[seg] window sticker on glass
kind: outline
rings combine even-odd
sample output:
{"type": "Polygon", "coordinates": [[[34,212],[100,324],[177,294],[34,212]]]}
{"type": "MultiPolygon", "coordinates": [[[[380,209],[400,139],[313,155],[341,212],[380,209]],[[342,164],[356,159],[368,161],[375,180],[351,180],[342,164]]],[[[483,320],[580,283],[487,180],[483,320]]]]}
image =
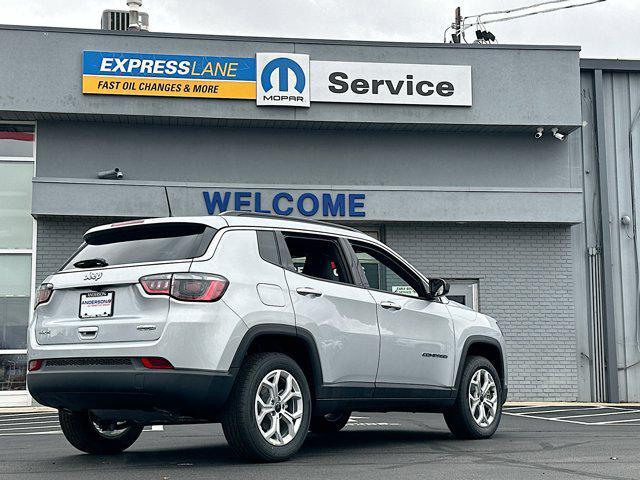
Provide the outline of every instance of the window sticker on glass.
{"type": "Polygon", "coordinates": [[[395,285],[397,286],[392,286],[391,289],[392,293],[396,293],[402,295],[413,296],[417,297],[418,295],[414,289],[411,286],[407,285],[395,285]]]}

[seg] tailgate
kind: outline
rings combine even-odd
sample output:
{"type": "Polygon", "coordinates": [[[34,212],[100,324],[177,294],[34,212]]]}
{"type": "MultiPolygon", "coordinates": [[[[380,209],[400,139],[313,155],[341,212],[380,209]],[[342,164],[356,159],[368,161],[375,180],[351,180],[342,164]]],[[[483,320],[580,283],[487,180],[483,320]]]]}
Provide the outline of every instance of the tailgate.
{"type": "Polygon", "coordinates": [[[160,338],[167,320],[170,302],[168,296],[148,296],[139,284],[139,278],[144,275],[173,272],[188,272],[191,264],[190,260],[182,262],[176,262],[138,267],[119,267],[63,272],[56,273],[50,280],[55,289],[49,301],[35,309],[35,332],[37,342],[42,345],[150,341],[160,338]]]}

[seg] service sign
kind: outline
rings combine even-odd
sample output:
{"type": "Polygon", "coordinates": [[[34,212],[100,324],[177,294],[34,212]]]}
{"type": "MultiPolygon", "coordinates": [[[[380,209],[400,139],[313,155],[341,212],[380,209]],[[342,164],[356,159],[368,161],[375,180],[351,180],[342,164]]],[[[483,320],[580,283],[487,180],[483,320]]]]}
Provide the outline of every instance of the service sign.
{"type": "Polygon", "coordinates": [[[321,61],[311,61],[311,74],[313,81],[311,88],[311,101],[316,102],[336,102],[359,103],[437,105],[450,106],[472,106],[471,66],[349,62],[321,61]]]}
{"type": "Polygon", "coordinates": [[[255,58],[152,54],[117,52],[84,51],[83,56],[83,93],[95,94],[187,97],[244,99],[255,99],[256,92],[255,79],[255,58]]]}
{"type": "Polygon", "coordinates": [[[219,99],[240,99],[255,100],[258,107],[269,106],[309,107],[314,102],[392,104],[454,106],[472,106],[471,66],[327,61],[314,61],[306,54],[282,53],[256,53],[254,57],[233,57],[86,51],[83,54],[83,70],[82,91],[86,94],[187,97],[219,99]]]}

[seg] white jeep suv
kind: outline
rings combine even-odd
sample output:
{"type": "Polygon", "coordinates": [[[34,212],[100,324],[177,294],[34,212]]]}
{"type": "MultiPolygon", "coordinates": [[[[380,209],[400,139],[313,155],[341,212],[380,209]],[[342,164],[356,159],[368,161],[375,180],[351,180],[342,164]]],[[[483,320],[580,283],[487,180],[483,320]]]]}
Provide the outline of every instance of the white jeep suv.
{"type": "Polygon", "coordinates": [[[440,279],[428,279],[387,246],[352,228],[308,220],[294,220],[237,212],[217,216],[135,220],[89,229],[80,248],[58,272],[48,277],[38,289],[34,319],[29,328],[29,391],[38,402],[58,409],[62,431],[73,446],[87,453],[118,453],[131,446],[146,425],[206,422],[221,422],[228,442],[239,455],[247,460],[276,461],[287,459],[300,448],[309,430],[323,433],[336,432],[346,425],[352,411],[442,412],[453,434],[461,438],[489,438],[497,429],[508,390],[504,340],[495,320],[447,299],[448,284],[440,279]]]}

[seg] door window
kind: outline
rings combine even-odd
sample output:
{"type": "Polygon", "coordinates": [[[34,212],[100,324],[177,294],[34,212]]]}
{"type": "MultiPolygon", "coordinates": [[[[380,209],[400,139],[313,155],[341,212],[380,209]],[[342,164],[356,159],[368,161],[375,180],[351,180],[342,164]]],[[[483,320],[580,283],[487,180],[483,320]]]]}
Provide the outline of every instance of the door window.
{"type": "Polygon", "coordinates": [[[422,282],[402,264],[384,251],[368,244],[356,242],[350,242],[353,248],[366,277],[370,288],[400,295],[418,297],[422,297],[426,296],[422,282]]]}
{"type": "Polygon", "coordinates": [[[318,279],[349,284],[353,283],[349,274],[337,240],[321,238],[301,236],[295,236],[285,235],[285,242],[290,253],[294,268],[298,273],[318,279]]]}

